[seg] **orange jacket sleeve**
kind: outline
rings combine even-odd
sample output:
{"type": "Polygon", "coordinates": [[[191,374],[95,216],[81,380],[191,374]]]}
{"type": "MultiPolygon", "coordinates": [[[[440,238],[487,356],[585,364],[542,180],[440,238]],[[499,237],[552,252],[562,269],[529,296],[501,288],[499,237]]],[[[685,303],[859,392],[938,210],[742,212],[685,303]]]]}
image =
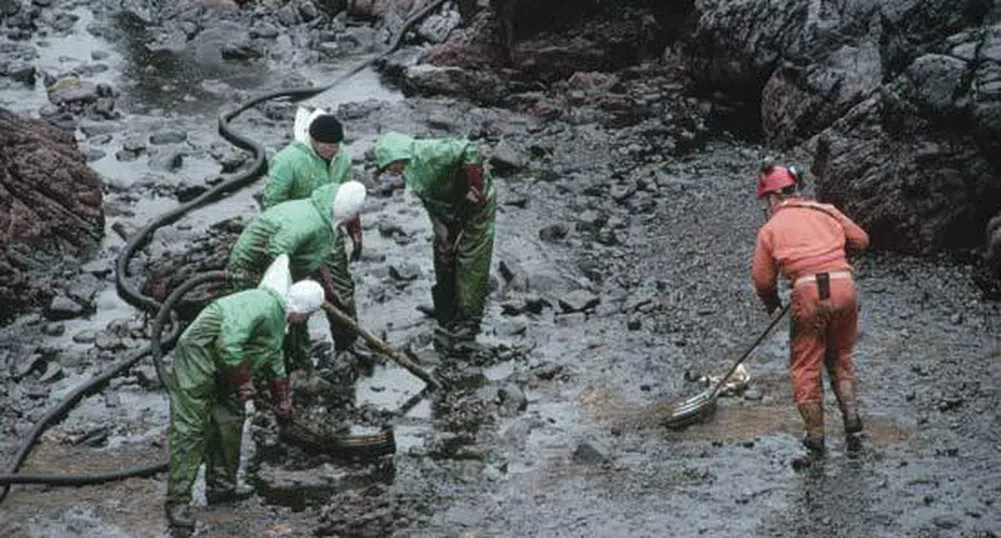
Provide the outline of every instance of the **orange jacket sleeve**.
{"type": "Polygon", "coordinates": [[[846,241],[848,246],[856,249],[863,250],[867,248],[869,244],[869,236],[864,230],[848,217],[839,213],[840,216],[839,221],[845,233],[846,241]]]}
{"type": "Polygon", "coordinates": [[[777,289],[778,267],[773,254],[773,247],[771,235],[767,228],[762,228],[758,233],[756,246],[752,264],[752,281],[759,298],[773,295],[777,289]]]}

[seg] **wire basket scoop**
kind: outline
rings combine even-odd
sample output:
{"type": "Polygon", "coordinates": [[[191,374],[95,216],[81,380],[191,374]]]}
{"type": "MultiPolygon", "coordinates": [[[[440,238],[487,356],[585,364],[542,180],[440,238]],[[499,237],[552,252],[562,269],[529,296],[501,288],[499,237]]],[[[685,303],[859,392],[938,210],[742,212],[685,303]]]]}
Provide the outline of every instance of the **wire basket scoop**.
{"type": "Polygon", "coordinates": [[[717,399],[721,390],[737,369],[753,352],[764,340],[780,320],[784,318],[790,307],[787,303],[754,342],[733,365],[726,374],[717,381],[714,386],[694,396],[672,405],[666,417],[662,420],[662,424],[669,429],[682,429],[694,424],[711,420],[716,410],[717,399]]]}

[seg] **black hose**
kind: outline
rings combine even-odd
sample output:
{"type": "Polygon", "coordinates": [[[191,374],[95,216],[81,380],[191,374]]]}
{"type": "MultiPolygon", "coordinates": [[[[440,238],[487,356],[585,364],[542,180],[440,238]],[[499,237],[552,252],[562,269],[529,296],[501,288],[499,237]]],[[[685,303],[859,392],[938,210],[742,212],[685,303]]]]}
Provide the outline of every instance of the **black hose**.
{"type": "MultiPolygon", "coordinates": [[[[165,463],[103,474],[54,476],[50,475],[19,475],[17,471],[44,430],[61,420],[83,397],[99,391],[112,379],[157,347],[154,358],[159,379],[166,387],[170,378],[164,370],[160,356],[163,347],[171,346],[181,331],[177,327],[162,343],[158,337],[174,302],[184,293],[173,292],[162,305],[154,299],[144,295],[128,282],[128,263],[138,249],[145,245],[158,228],[172,223],[191,210],[198,208],[226,193],[246,186],[261,175],[265,166],[265,150],[259,143],[232,130],[229,124],[237,115],[261,102],[281,97],[304,99],[323,92],[338,85],[397,49],[408,29],[443,4],[446,0],[436,0],[407,19],[386,50],[343,75],[327,86],[315,88],[298,88],[276,91],[249,100],[233,111],[219,114],[219,133],[233,144],[253,153],[253,162],[249,170],[235,176],[194,199],[175,208],[156,218],[129,240],[116,259],[115,281],[118,294],[132,306],[149,312],[158,311],[157,319],[152,326],[154,336],[152,343],[113,364],[101,373],[75,389],[35,424],[8,467],[7,474],[0,475],[0,504],[6,499],[12,484],[84,485],[124,479],[135,476],[149,476],[166,470],[165,463]]],[[[191,278],[180,287],[188,290],[197,284],[189,284],[196,280],[200,283],[219,278],[217,273],[207,273],[191,278]]]]}
{"type": "Polygon", "coordinates": [[[279,90],[252,98],[231,111],[221,113],[218,117],[218,128],[220,135],[233,144],[251,153],[254,158],[249,169],[223,182],[192,200],[180,205],[156,218],[129,240],[116,259],[116,288],[119,295],[132,306],[149,311],[156,311],[160,305],[155,299],[144,295],[128,281],[128,263],[138,249],[142,248],[149,241],[156,229],[174,222],[188,212],[215,200],[225,194],[248,185],[261,176],[265,170],[265,148],[252,139],[233,130],[228,124],[241,113],[264,101],[285,97],[295,100],[306,99],[337,86],[397,49],[408,29],[443,4],[446,0],[436,0],[407,19],[385,51],[343,74],[330,84],[319,87],[303,87],[279,90]]]}

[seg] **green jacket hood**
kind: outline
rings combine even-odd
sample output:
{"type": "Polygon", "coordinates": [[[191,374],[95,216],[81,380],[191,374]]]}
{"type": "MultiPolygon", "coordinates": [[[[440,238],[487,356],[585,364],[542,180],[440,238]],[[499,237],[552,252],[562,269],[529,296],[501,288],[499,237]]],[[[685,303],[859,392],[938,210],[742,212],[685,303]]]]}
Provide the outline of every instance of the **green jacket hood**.
{"type": "Polygon", "coordinates": [[[381,170],[393,162],[404,159],[411,159],[413,156],[413,146],[414,140],[412,137],[396,132],[389,132],[382,135],[377,141],[375,149],[375,154],[378,166],[381,170]]]}

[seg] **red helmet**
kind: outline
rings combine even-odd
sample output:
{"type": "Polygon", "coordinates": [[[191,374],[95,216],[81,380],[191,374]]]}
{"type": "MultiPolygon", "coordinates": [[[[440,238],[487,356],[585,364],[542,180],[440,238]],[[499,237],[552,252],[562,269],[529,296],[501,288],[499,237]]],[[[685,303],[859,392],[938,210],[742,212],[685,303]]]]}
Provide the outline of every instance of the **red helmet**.
{"type": "Polygon", "coordinates": [[[797,184],[796,176],[787,168],[783,166],[769,166],[759,172],[757,179],[757,198],[760,199],[771,193],[778,192],[797,184]]]}

